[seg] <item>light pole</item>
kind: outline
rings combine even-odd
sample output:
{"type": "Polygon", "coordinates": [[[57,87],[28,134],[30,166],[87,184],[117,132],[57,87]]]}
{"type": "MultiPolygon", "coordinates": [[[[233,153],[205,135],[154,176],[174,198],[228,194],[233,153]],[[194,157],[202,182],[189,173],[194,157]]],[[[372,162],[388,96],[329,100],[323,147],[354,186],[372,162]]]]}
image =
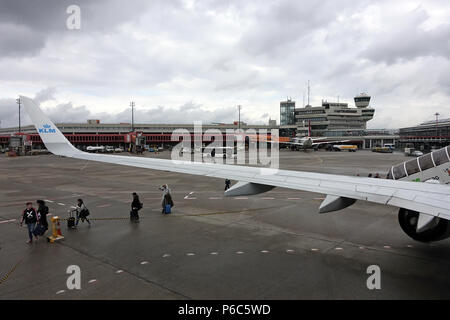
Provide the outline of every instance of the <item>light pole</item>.
{"type": "Polygon", "coordinates": [[[241,105],[238,105],[238,128],[240,133],[240,129],[241,123],[240,119],[241,107],[242,109],[241,105]]]}
{"type": "Polygon", "coordinates": [[[21,101],[19,97],[17,100],[16,98],[16,103],[18,104],[19,108],[19,135],[21,132],[21,101]]]}
{"type": "Polygon", "coordinates": [[[134,132],[134,110],[135,104],[132,100],[130,103],[130,105],[132,109],[132,132],[134,132]]]}
{"type": "Polygon", "coordinates": [[[436,141],[438,138],[438,120],[439,120],[438,118],[440,114],[441,113],[436,112],[435,114],[436,120],[436,141]]]}

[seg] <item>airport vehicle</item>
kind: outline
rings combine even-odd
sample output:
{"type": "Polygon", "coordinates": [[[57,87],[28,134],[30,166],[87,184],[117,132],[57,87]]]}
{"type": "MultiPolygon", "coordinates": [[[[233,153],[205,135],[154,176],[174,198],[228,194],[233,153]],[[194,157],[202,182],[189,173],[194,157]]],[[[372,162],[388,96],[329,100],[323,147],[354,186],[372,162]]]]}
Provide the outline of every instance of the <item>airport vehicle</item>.
{"type": "Polygon", "coordinates": [[[86,151],[91,152],[103,152],[105,151],[105,147],[103,146],[88,146],[86,149],[86,151]]]}
{"type": "Polygon", "coordinates": [[[411,147],[405,148],[405,152],[404,150],[406,156],[412,156],[416,157],[424,155],[422,154],[424,153],[411,147]]]}
{"type": "Polygon", "coordinates": [[[377,146],[379,147],[374,147],[372,148],[372,152],[385,153],[391,153],[394,151],[389,147],[381,147],[377,146]]]}
{"type": "Polygon", "coordinates": [[[359,149],[358,148],[356,145],[333,145],[333,149],[337,151],[344,151],[355,152],[359,149]]]}
{"type": "Polygon", "coordinates": [[[207,147],[203,149],[203,153],[202,155],[203,157],[212,158],[216,158],[214,157],[220,158],[220,157],[225,159],[228,158],[235,158],[237,157],[236,153],[237,149],[233,147],[229,147],[225,146],[226,147],[217,147],[209,148],[207,147]]]}
{"type": "Polygon", "coordinates": [[[407,235],[416,240],[426,242],[441,240],[450,237],[450,181],[450,146],[390,168],[389,179],[379,179],[266,168],[232,165],[137,157],[86,153],[74,147],[42,111],[32,99],[22,96],[20,98],[47,149],[53,154],[78,159],[188,174],[236,180],[240,181],[225,192],[225,196],[233,196],[252,195],[266,192],[277,187],[327,194],[319,208],[319,213],[326,213],[344,209],[359,200],[399,207],[398,215],[400,226],[407,235]],[[45,127],[52,130],[38,130],[45,127]]]}
{"type": "Polygon", "coordinates": [[[108,153],[113,153],[115,149],[114,148],[113,146],[106,146],[105,151],[108,153]]]}
{"type": "Polygon", "coordinates": [[[194,150],[190,148],[184,147],[182,147],[180,151],[181,154],[187,153],[189,154],[193,154],[194,152],[194,150]]]}

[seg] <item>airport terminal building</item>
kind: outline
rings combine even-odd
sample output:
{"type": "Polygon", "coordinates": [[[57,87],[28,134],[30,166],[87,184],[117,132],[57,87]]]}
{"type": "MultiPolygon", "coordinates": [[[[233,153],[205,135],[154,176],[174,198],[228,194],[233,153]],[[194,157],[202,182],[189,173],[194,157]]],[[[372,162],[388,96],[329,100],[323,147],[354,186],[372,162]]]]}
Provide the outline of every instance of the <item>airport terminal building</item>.
{"type": "MultiPolygon", "coordinates": [[[[194,124],[134,124],[134,132],[132,132],[132,126],[128,123],[101,123],[100,120],[89,120],[85,123],[60,123],[56,125],[60,130],[73,145],[82,150],[85,150],[87,146],[108,146],[121,147],[128,150],[130,145],[136,143],[136,139],[141,139],[143,144],[147,146],[167,147],[178,143],[178,141],[172,141],[172,133],[176,130],[183,130],[191,135],[191,141],[194,141],[194,124]]],[[[41,138],[32,124],[21,128],[20,133],[18,127],[6,128],[0,128],[0,147],[4,148],[16,144],[15,139],[22,136],[24,145],[32,145],[34,149],[44,148],[41,138]]],[[[249,130],[254,130],[258,135],[261,129],[267,130],[267,134],[270,135],[270,130],[279,128],[274,121],[269,121],[269,125],[249,125],[245,123],[221,124],[202,124],[203,143],[209,143],[214,133],[208,134],[207,130],[213,129],[221,131],[225,142],[227,130],[236,130],[240,128],[245,131],[249,130]]]]}
{"type": "Polygon", "coordinates": [[[424,122],[419,125],[411,127],[401,128],[399,132],[400,137],[399,142],[402,147],[411,146],[419,150],[430,150],[434,148],[439,148],[450,145],[450,118],[434,121],[428,121],[424,122]]]}
{"type": "Polygon", "coordinates": [[[398,130],[376,129],[367,129],[367,122],[373,118],[375,113],[375,109],[369,106],[371,98],[368,94],[363,93],[354,97],[355,107],[350,107],[348,103],[336,102],[331,102],[323,100],[321,106],[315,106],[307,105],[301,108],[295,108],[295,102],[289,99],[280,103],[280,119],[286,120],[280,123],[280,136],[307,136],[310,129],[312,137],[319,138],[323,137],[325,142],[329,138],[336,140],[345,140],[349,143],[357,145],[363,149],[370,149],[376,146],[384,146],[385,144],[396,145],[399,137],[398,130]]]}

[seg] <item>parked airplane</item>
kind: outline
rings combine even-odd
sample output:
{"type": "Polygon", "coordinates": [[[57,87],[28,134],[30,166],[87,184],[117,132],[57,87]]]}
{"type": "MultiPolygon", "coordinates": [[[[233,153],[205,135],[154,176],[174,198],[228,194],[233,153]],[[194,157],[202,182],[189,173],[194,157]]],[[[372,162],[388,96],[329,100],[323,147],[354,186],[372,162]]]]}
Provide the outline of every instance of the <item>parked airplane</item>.
{"type": "Polygon", "coordinates": [[[276,187],[280,187],[326,194],[326,197],[319,207],[319,213],[325,213],[343,209],[360,200],[399,207],[399,223],[404,232],[415,240],[427,242],[440,240],[450,237],[450,184],[450,145],[444,148],[392,168],[390,179],[379,179],[347,176],[244,166],[169,160],[137,157],[86,153],[74,147],[48,118],[34,101],[26,97],[20,96],[26,111],[30,117],[47,149],[54,154],[79,159],[144,168],[220,178],[226,178],[240,181],[225,192],[226,196],[254,195],[268,191],[276,187]],[[407,181],[398,181],[404,179],[426,181],[422,183],[407,181]],[[417,166],[412,162],[417,161],[417,166]]]}
{"type": "Polygon", "coordinates": [[[300,137],[292,137],[292,141],[286,142],[279,141],[278,144],[285,144],[290,145],[292,149],[301,150],[313,149],[317,149],[321,145],[328,145],[336,143],[343,143],[351,140],[330,140],[330,138],[326,137],[315,138],[311,137],[311,125],[309,121],[308,130],[308,135],[300,137]]]}

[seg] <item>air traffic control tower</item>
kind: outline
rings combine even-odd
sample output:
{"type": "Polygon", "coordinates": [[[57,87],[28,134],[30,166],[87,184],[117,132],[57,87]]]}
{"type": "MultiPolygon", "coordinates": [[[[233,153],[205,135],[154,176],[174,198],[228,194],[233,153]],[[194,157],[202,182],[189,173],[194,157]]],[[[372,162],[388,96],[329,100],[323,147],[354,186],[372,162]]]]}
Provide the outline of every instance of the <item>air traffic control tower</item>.
{"type": "Polygon", "coordinates": [[[322,105],[315,107],[308,105],[302,108],[295,108],[295,119],[297,126],[297,133],[304,135],[308,133],[308,126],[311,125],[312,135],[317,137],[324,136],[365,135],[366,123],[373,118],[375,112],[374,108],[369,107],[371,97],[364,93],[354,97],[355,107],[349,107],[348,103],[336,102],[330,102],[322,99],[322,105]]]}

